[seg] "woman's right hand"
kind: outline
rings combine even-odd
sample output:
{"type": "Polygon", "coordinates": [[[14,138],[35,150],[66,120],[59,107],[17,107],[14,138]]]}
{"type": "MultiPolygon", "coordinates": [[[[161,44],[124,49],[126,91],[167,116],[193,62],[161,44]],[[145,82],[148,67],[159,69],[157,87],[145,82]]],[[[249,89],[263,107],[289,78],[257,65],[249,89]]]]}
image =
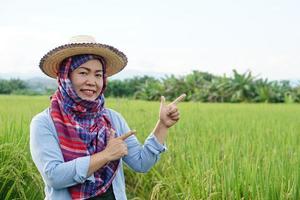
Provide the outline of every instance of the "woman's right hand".
{"type": "Polygon", "coordinates": [[[107,162],[119,159],[124,156],[128,154],[128,151],[127,146],[124,140],[135,133],[135,131],[130,131],[116,138],[115,137],[115,133],[116,132],[111,129],[110,133],[110,137],[108,143],[106,147],[103,151],[97,153],[91,156],[90,163],[87,176],[90,176],[96,171],[100,168],[104,166],[107,162]]]}
{"type": "Polygon", "coordinates": [[[130,131],[116,138],[115,137],[115,132],[112,128],[110,131],[110,137],[107,145],[103,153],[105,153],[109,161],[111,161],[119,159],[124,156],[128,154],[128,151],[127,146],[124,140],[135,133],[135,131],[130,131]]]}

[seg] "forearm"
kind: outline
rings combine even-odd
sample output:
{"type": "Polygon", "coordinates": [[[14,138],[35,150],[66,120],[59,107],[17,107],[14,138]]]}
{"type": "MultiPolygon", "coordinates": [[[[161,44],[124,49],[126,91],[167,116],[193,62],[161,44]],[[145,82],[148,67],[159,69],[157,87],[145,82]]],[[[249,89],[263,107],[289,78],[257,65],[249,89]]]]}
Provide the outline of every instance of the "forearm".
{"type": "Polygon", "coordinates": [[[141,172],[142,173],[146,172],[158,161],[160,156],[159,155],[167,149],[166,147],[159,142],[157,138],[154,134],[150,134],[146,140],[145,139],[144,146],[140,144],[135,136],[128,138],[126,142],[128,146],[128,155],[124,157],[123,158],[127,165],[137,172],[141,172]]]}
{"type": "Polygon", "coordinates": [[[89,177],[90,176],[96,171],[102,167],[107,163],[109,162],[109,158],[105,151],[100,151],[102,152],[99,152],[91,156],[90,162],[88,170],[88,172],[87,176],[89,177]]]}
{"type": "Polygon", "coordinates": [[[46,161],[36,160],[38,169],[40,170],[45,180],[49,186],[54,188],[55,189],[61,189],[69,187],[75,185],[79,183],[83,183],[87,178],[87,176],[86,176],[90,158],[89,156],[84,156],[86,157],[81,157],[67,162],[59,161],[48,160],[46,161]]]}
{"type": "Polygon", "coordinates": [[[167,136],[168,130],[168,128],[159,120],[158,120],[156,125],[153,131],[153,132],[157,139],[161,144],[164,144],[167,136]]]}

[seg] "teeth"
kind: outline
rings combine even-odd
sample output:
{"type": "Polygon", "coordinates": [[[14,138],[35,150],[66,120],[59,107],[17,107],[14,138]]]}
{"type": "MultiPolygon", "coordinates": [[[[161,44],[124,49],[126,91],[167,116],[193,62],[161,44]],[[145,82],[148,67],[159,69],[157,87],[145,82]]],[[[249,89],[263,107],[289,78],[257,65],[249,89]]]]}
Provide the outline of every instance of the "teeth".
{"type": "Polygon", "coordinates": [[[94,91],[90,90],[83,90],[82,92],[87,95],[89,95],[89,96],[94,94],[94,91]]]}
{"type": "Polygon", "coordinates": [[[93,90],[81,90],[84,91],[95,92],[93,90]]]}

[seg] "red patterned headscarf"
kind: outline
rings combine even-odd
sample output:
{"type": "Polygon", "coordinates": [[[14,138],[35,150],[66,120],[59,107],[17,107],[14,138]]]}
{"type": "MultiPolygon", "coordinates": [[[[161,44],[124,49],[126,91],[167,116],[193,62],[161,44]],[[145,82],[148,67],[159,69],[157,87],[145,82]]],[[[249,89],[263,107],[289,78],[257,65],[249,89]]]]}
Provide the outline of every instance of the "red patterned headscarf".
{"type": "MultiPolygon", "coordinates": [[[[89,156],[104,150],[108,142],[111,127],[111,123],[107,115],[107,111],[104,107],[105,100],[103,94],[105,86],[105,60],[99,56],[89,55],[77,55],[64,60],[59,68],[58,77],[58,89],[52,97],[50,111],[58,136],[60,145],[65,162],[67,162],[80,157],[89,156]],[[69,78],[70,73],[82,64],[93,59],[97,59],[102,63],[104,76],[103,77],[103,83],[104,85],[100,95],[96,100],[92,101],[81,99],[76,93],[69,78]]],[[[108,163],[94,173],[95,182],[86,181],[82,184],[78,184],[69,188],[72,199],[85,199],[102,194],[109,188],[116,173],[119,163],[119,159],[108,163]]]]}

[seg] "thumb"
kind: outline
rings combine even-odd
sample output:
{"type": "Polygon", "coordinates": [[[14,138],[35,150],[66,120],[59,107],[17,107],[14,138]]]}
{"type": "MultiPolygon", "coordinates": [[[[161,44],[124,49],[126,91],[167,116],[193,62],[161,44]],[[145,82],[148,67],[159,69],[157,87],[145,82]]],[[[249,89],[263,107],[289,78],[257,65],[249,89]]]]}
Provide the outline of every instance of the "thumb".
{"type": "Polygon", "coordinates": [[[161,96],[161,100],[160,107],[161,109],[165,104],[165,97],[163,96],[161,96]]]}

